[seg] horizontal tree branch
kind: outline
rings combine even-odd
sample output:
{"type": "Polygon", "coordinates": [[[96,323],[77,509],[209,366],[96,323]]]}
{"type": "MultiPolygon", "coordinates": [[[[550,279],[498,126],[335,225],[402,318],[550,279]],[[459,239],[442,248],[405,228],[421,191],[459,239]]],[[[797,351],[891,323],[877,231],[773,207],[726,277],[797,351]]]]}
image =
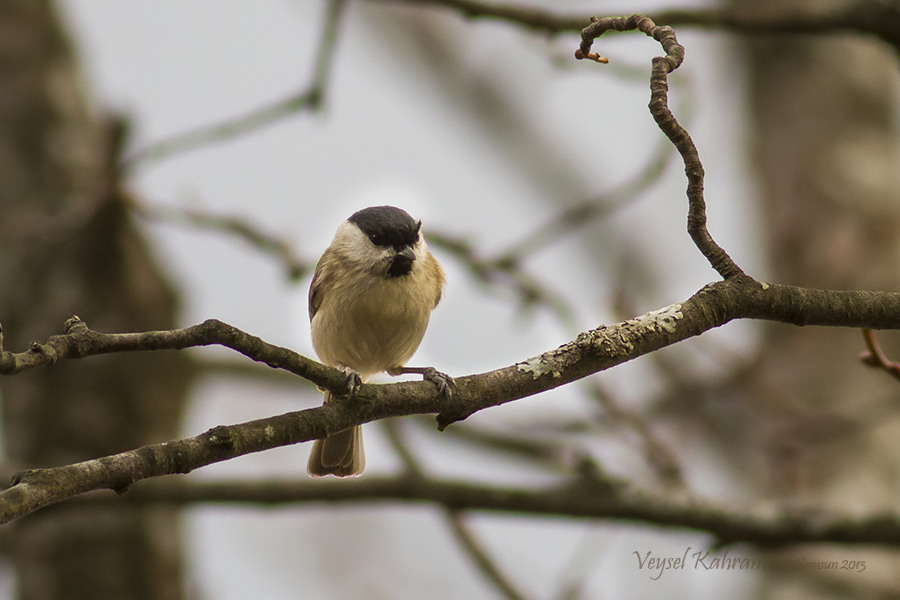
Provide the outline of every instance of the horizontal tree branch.
{"type": "MultiPolygon", "coordinates": [[[[817,7],[813,10],[792,8],[764,12],[736,5],[732,7],[708,7],[653,11],[652,18],[659,23],[705,29],[719,29],[745,34],[822,34],[848,32],[875,35],[900,51],[900,7],[897,3],[877,0],[862,0],[851,3],[834,3],[817,7]]],[[[374,3],[437,7],[454,11],[470,19],[478,18],[499,20],[537,31],[556,33],[580,31],[584,27],[585,13],[565,14],[536,7],[523,6],[519,4],[490,2],[475,0],[367,0],[374,3]]]]}
{"type": "Polygon", "coordinates": [[[336,369],[325,366],[288,349],[269,344],[232,326],[217,320],[208,320],[200,324],[182,329],[136,333],[100,333],[92,330],[76,315],[64,323],[64,334],[52,336],[44,343],[33,342],[27,351],[17,353],[5,352],[2,343],[2,328],[0,328],[0,375],[12,375],[31,368],[51,366],[64,359],[77,359],[89,356],[120,352],[164,350],[180,350],[193,347],[219,345],[230,348],[254,360],[295,374],[333,391],[340,391],[346,386],[346,376],[336,369]]]}
{"type": "Polygon", "coordinates": [[[369,476],[358,480],[327,481],[293,480],[256,482],[191,482],[173,480],[138,486],[124,498],[93,496],[90,501],[126,501],[141,504],[184,505],[198,503],[217,503],[262,505],[331,504],[359,504],[410,502],[434,504],[453,511],[477,511],[592,519],[611,519],[706,532],[715,538],[714,546],[735,543],[747,543],[770,548],[806,543],[868,544],[900,547],[900,513],[888,512],[862,518],[810,509],[795,509],[779,512],[744,506],[724,507],[693,500],[681,500],[632,489],[621,481],[580,479],[563,484],[540,488],[497,486],[410,475],[394,477],[369,476]]]}
{"type": "Polygon", "coordinates": [[[673,25],[722,29],[744,34],[807,34],[856,33],[874,35],[890,45],[896,50],[900,50],[900,6],[895,2],[887,2],[880,0],[860,0],[855,2],[810,4],[805,7],[791,7],[762,11],[737,4],[730,8],[718,7],[661,11],[655,15],[658,21],[673,25]]]}
{"type": "MultiPolygon", "coordinates": [[[[42,507],[91,490],[109,488],[123,491],[135,481],[168,474],[186,473],[203,466],[242,455],[320,438],[355,425],[394,416],[435,413],[441,429],[478,411],[552,389],[625,362],[741,318],[763,319],[795,324],[900,329],[900,293],[886,292],[817,290],[761,283],[743,275],[708,285],[687,300],[614,325],[598,327],[553,350],[494,371],[456,378],[453,399],[445,400],[431,383],[423,381],[360,385],[351,401],[342,398],[322,406],[234,425],[216,427],[196,437],[147,446],[118,454],[70,465],[20,473],[12,487],[0,493],[0,524],[42,507]]],[[[19,353],[0,351],[0,374],[10,375],[65,360],[115,352],[178,349],[216,344],[229,347],[252,359],[295,374],[340,394],[347,386],[344,374],[285,348],[277,347],[215,319],[180,330],[119,334],[94,333],[76,316],[66,323],[66,332],[19,353]]]]}

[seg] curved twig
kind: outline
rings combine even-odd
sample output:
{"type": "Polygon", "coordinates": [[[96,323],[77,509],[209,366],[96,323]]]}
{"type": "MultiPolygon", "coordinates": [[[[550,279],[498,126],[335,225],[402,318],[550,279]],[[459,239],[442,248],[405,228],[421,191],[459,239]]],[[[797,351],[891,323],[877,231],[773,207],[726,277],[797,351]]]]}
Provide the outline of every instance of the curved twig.
{"type": "Polygon", "coordinates": [[[674,145],[682,157],[688,181],[687,195],[689,204],[688,215],[688,232],[697,247],[719,274],[726,279],[744,274],[742,270],[708,233],[705,201],[703,193],[704,172],[697,149],[687,130],[680,125],[668,107],[668,75],[682,64],[684,57],[684,48],[677,41],[674,30],[667,26],[657,26],[650,18],[640,14],[624,17],[591,18],[591,24],[581,31],[582,41],[574,56],[578,59],[597,59],[597,54],[590,51],[595,39],[609,31],[621,31],[638,30],[658,41],[666,53],[664,57],[653,57],[650,83],[651,97],[649,105],[650,112],[658,126],[674,145]]]}

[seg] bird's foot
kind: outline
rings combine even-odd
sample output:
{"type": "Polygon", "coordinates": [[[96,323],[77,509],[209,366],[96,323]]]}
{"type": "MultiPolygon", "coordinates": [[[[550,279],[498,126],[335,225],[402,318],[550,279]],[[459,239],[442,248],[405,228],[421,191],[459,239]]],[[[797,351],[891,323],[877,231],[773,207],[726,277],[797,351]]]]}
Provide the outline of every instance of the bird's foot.
{"type": "Polygon", "coordinates": [[[438,392],[444,399],[449,401],[452,397],[452,392],[455,387],[455,383],[452,377],[432,367],[398,367],[387,371],[390,375],[413,374],[417,374],[422,375],[423,380],[431,382],[438,388],[438,392]]]}
{"type": "Polygon", "coordinates": [[[362,379],[361,375],[350,367],[343,366],[338,368],[346,375],[346,395],[347,399],[352,399],[354,396],[358,388],[362,383],[362,379]]]}
{"type": "Polygon", "coordinates": [[[429,381],[435,385],[438,389],[439,394],[444,397],[448,401],[452,399],[452,394],[455,383],[452,377],[431,367],[424,368],[422,375],[424,380],[429,381]]]}

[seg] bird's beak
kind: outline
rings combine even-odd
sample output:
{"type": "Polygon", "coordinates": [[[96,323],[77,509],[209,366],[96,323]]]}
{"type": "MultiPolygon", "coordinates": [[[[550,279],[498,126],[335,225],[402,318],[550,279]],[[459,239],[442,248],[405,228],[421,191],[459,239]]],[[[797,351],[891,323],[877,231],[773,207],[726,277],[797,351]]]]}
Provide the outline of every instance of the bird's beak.
{"type": "Polygon", "coordinates": [[[410,246],[406,245],[401,248],[396,249],[396,253],[389,266],[387,273],[388,277],[395,277],[407,275],[411,272],[413,264],[416,258],[415,254],[410,246]]]}

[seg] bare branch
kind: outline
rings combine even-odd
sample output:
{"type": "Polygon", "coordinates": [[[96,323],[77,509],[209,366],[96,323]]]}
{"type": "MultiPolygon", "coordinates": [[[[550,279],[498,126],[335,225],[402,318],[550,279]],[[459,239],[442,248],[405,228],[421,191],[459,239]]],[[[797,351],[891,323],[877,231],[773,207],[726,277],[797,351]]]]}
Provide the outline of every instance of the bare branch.
{"type": "Polygon", "coordinates": [[[220,321],[208,320],[201,324],[177,330],[106,334],[93,331],[76,315],[66,321],[64,334],[52,336],[45,344],[34,342],[29,350],[20,353],[2,352],[0,356],[0,374],[10,375],[34,368],[52,366],[62,359],[72,359],[117,352],[160,350],[175,350],[216,344],[231,348],[258,362],[263,362],[274,368],[280,368],[305,378],[329,389],[339,389],[342,377],[333,375],[339,370],[327,367],[287,349],[268,344],[258,338],[220,321]]]}
{"type": "Polygon", "coordinates": [[[482,257],[473,244],[467,240],[452,236],[431,229],[427,233],[429,244],[450,253],[462,263],[477,281],[508,287],[515,293],[523,307],[539,305],[549,308],[559,320],[573,330],[577,330],[574,313],[568,302],[535,277],[524,271],[516,261],[508,261],[504,257],[492,258],[482,257]]]}
{"type": "Polygon", "coordinates": [[[304,90],[288,98],[254,110],[244,115],[215,124],[182,133],[152,144],[138,151],[124,160],[120,168],[124,171],[132,169],[136,164],[157,161],[207,145],[223,142],[267,125],[304,110],[316,110],[321,106],[324,98],[325,88],[337,38],[337,31],[346,0],[331,0],[328,6],[319,47],[317,52],[313,77],[311,82],[304,90]]]}
{"type": "Polygon", "coordinates": [[[640,441],[645,459],[662,482],[669,487],[681,490],[688,489],[682,470],[674,454],[651,430],[647,422],[643,419],[621,407],[600,384],[596,377],[589,380],[592,397],[604,408],[606,416],[619,423],[623,424],[637,435],[640,441]]]}
{"type": "MultiPolygon", "coordinates": [[[[561,440],[545,440],[537,436],[519,435],[494,431],[473,425],[467,425],[449,428],[444,433],[457,439],[469,446],[476,446],[492,453],[498,453],[526,461],[532,465],[558,473],[571,473],[575,462],[561,440]]],[[[409,421],[421,427],[434,427],[423,417],[410,417],[409,421]]]]}
{"type": "Polygon", "coordinates": [[[706,207],[703,192],[704,172],[697,149],[688,132],[677,121],[668,107],[668,74],[680,66],[684,58],[684,48],[677,42],[674,30],[667,26],[658,26],[645,15],[636,14],[628,17],[591,18],[591,24],[582,30],[582,43],[574,55],[579,59],[592,57],[590,50],[595,40],[608,31],[619,31],[638,30],[655,39],[660,43],[666,53],[666,57],[653,57],[650,82],[651,96],[649,109],[658,126],[669,139],[682,156],[688,181],[687,195],[689,204],[688,217],[688,232],[695,244],[717,272],[724,278],[742,275],[743,271],[713,239],[706,228],[706,207]]]}
{"type": "Polygon", "coordinates": [[[641,170],[626,182],[596,198],[576,204],[561,211],[551,219],[499,254],[493,262],[499,265],[513,265],[519,263],[528,255],[552,243],[556,243],[562,235],[572,233],[597,219],[609,216],[633,201],[643,192],[659,180],[670,160],[671,154],[668,144],[664,143],[656,150],[654,154],[641,170]]]}
{"type": "MultiPolygon", "coordinates": [[[[256,249],[277,259],[285,269],[289,280],[295,282],[308,274],[315,264],[311,261],[301,258],[288,240],[276,236],[256,226],[241,216],[223,215],[197,210],[149,205],[140,202],[131,195],[122,193],[121,198],[136,213],[145,218],[167,223],[178,224],[226,234],[244,241],[256,249]]],[[[564,298],[556,294],[536,278],[519,268],[516,260],[511,260],[505,255],[494,259],[482,258],[471,242],[430,229],[428,239],[432,246],[442,249],[457,258],[477,281],[505,286],[514,292],[523,308],[537,304],[547,307],[564,323],[574,329],[574,313],[564,298]]],[[[586,212],[595,212],[590,207],[586,212]]]]}
{"type": "Polygon", "coordinates": [[[402,4],[416,6],[433,6],[451,9],[462,14],[466,18],[488,18],[512,22],[530,29],[551,33],[557,33],[563,31],[577,31],[583,28],[585,17],[583,13],[576,15],[561,15],[536,7],[496,3],[490,3],[473,0],[369,0],[381,4],[402,4]]]}
{"type": "Polygon", "coordinates": [[[277,237],[256,226],[241,216],[220,215],[203,211],[184,208],[175,208],[141,203],[130,194],[122,194],[123,199],[134,212],[147,219],[168,223],[181,224],[199,229],[218,232],[235,237],[247,243],[254,248],[277,259],[285,269],[288,280],[297,281],[309,273],[313,266],[312,261],[302,259],[295,251],[291,243],[285,239],[277,237]]]}
{"type": "MultiPolygon", "coordinates": [[[[459,510],[444,510],[446,520],[451,533],[474,565],[495,589],[509,600],[524,600],[524,598],[511,582],[500,570],[483,546],[479,543],[459,510]]],[[[400,424],[395,420],[382,420],[383,427],[393,447],[404,463],[407,476],[414,478],[420,478],[424,476],[424,471],[405,441],[400,430],[400,424]]]]}
{"type": "MultiPolygon", "coordinates": [[[[792,9],[762,13],[758,10],[749,10],[738,5],[733,8],[707,8],[664,10],[653,13],[654,20],[660,23],[710,29],[723,29],[743,34],[823,34],[847,32],[875,35],[900,51],[900,7],[897,3],[878,0],[861,0],[857,2],[824,4],[812,11],[792,9]]],[[[565,15],[533,7],[472,0],[368,0],[375,3],[431,6],[453,10],[470,19],[480,18],[502,20],[525,28],[553,34],[583,29],[584,15],[565,15]]]]}
{"type": "Polygon", "coordinates": [[[866,364],[874,368],[881,369],[896,379],[900,379],[900,363],[894,362],[888,359],[881,349],[876,339],[875,334],[871,329],[863,329],[862,333],[869,351],[861,355],[860,359],[866,364]]]}
{"type": "Polygon", "coordinates": [[[838,3],[823,3],[819,6],[813,5],[814,9],[790,8],[771,11],[748,10],[738,4],[733,8],[702,8],[691,10],[675,10],[661,11],[655,14],[656,20],[672,25],[727,29],[737,33],[756,34],[819,34],[849,32],[875,35],[900,51],[900,6],[895,2],[886,2],[879,0],[861,0],[856,2],[838,3]]]}
{"type": "MultiPolygon", "coordinates": [[[[320,438],[356,425],[393,416],[436,413],[440,430],[485,408],[501,405],[563,385],[694,336],[738,318],[756,318],[795,324],[900,329],[900,292],[830,291],[764,284],[747,277],[733,277],[707,286],[689,299],[626,321],[581,333],[574,340],[548,352],[490,372],[455,378],[456,387],[452,401],[446,401],[429,381],[360,386],[351,401],[338,399],[323,406],[228,427],[218,427],[194,438],[146,446],[136,450],[68,466],[25,472],[14,486],[0,494],[0,524],[69,497],[94,489],[123,489],[141,479],[175,473],[185,473],[205,465],[246,454],[320,438]]],[[[105,335],[91,330],[75,316],[66,323],[66,334],[51,337],[45,344],[34,342],[29,350],[20,353],[0,352],[0,374],[10,375],[65,360],[115,352],[178,349],[216,344],[234,349],[249,358],[295,374],[340,394],[346,392],[345,374],[284,348],[272,345],[215,319],[180,330],[105,335]]]]}
{"type": "Polygon", "coordinates": [[[562,485],[540,488],[509,487],[440,479],[428,479],[417,476],[383,477],[372,476],[352,481],[318,481],[216,482],[169,480],[137,486],[122,498],[95,496],[91,501],[179,504],[208,502],[261,505],[294,505],[306,503],[329,503],[420,502],[433,503],[455,511],[477,511],[593,519],[611,519],[707,532],[714,537],[716,546],[744,542],[771,548],[807,543],[831,543],[900,546],[900,514],[889,512],[860,517],[811,509],[773,510],[763,507],[720,507],[708,502],[678,499],[670,495],[658,495],[630,488],[622,482],[611,480],[574,480],[562,485]]]}
{"type": "Polygon", "coordinates": [[[449,527],[457,541],[485,578],[508,600],[525,600],[525,596],[514,586],[512,581],[502,572],[496,562],[478,540],[465,520],[465,515],[457,509],[447,511],[447,519],[449,527]]]}

